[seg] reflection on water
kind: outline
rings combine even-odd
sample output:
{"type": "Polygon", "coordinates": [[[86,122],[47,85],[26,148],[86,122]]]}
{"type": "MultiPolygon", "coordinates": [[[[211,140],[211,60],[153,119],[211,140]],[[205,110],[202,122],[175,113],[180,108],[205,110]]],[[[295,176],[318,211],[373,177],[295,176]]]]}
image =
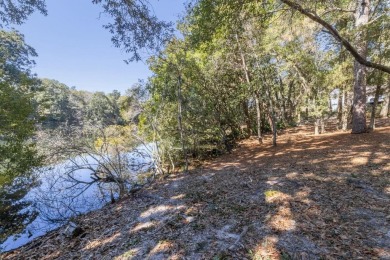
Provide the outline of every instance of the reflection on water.
{"type": "MultiPolygon", "coordinates": [[[[115,189],[115,185],[108,183],[94,182],[90,175],[97,169],[99,157],[94,156],[87,156],[76,158],[54,166],[41,168],[37,172],[40,183],[38,187],[34,188],[27,194],[23,200],[31,201],[34,203],[29,208],[39,213],[38,217],[30,224],[26,228],[22,234],[11,236],[4,243],[0,245],[1,250],[8,251],[19,247],[46,233],[59,227],[67,222],[72,217],[102,208],[106,204],[110,201],[112,195],[117,198],[118,194],[115,189]],[[75,162],[85,166],[75,170],[69,175],[70,169],[75,166],[75,162]]],[[[153,165],[153,155],[155,151],[155,146],[150,144],[136,148],[136,152],[132,152],[125,155],[129,163],[128,179],[130,180],[126,185],[131,187],[132,183],[131,180],[136,179],[139,173],[150,169],[153,165]]]]}

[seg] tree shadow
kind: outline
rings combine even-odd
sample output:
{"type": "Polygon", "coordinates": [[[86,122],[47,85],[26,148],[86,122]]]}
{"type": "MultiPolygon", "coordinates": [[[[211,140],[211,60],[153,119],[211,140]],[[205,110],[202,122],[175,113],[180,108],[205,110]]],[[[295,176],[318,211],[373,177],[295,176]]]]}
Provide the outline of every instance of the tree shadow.
{"type": "Polygon", "coordinates": [[[245,141],[232,154],[228,154],[209,162],[188,174],[172,175],[135,195],[79,218],[78,222],[85,232],[72,240],[61,235],[63,227],[15,251],[2,255],[6,259],[22,259],[26,258],[53,259],[85,258],[92,259],[226,259],[281,259],[362,258],[366,259],[390,257],[390,158],[390,127],[378,128],[374,133],[359,135],[337,132],[318,136],[295,134],[281,136],[278,147],[273,147],[269,138],[261,147],[254,141],[245,141]]]}

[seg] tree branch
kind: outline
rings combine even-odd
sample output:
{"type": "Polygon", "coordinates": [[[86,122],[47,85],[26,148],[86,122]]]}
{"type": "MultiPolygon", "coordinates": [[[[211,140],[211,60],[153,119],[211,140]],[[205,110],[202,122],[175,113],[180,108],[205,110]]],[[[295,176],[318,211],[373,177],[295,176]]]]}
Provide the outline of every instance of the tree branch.
{"type": "Polygon", "coordinates": [[[289,0],[280,0],[284,3],[295,10],[299,11],[302,14],[306,16],[312,20],[320,24],[328,30],[332,34],[334,38],[342,44],[355,59],[359,63],[368,67],[377,69],[386,73],[390,74],[390,67],[375,63],[369,61],[361,56],[356,49],[352,46],[348,40],[341,36],[339,32],[331,25],[320,17],[314,12],[308,9],[303,8],[300,4],[289,0]]]}
{"type": "Polygon", "coordinates": [[[325,15],[330,13],[333,12],[338,12],[349,13],[353,13],[356,11],[352,10],[348,10],[340,8],[333,8],[329,10],[328,10],[321,14],[321,15],[325,15]]]}

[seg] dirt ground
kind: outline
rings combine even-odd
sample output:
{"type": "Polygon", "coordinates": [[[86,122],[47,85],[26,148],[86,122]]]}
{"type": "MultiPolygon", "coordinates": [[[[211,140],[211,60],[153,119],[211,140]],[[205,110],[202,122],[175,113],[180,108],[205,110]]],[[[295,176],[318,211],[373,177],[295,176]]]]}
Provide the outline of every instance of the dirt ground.
{"type": "Polygon", "coordinates": [[[335,131],[316,136],[312,135],[312,129],[304,127],[290,129],[279,136],[278,147],[272,147],[269,136],[261,146],[254,140],[244,140],[233,152],[206,163],[201,167],[186,174],[171,175],[133,196],[81,217],[77,221],[85,232],[76,238],[70,239],[62,235],[63,228],[54,231],[17,250],[1,255],[6,259],[260,259],[390,259],[390,121],[382,121],[376,131],[368,134],[354,135],[345,132],[335,131]]]}

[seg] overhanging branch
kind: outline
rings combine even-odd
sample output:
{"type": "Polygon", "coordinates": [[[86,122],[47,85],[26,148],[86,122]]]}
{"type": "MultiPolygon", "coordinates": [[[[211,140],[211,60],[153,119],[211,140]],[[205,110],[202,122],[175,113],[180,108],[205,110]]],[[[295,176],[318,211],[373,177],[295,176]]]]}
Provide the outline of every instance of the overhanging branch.
{"type": "Polygon", "coordinates": [[[339,32],[331,25],[320,17],[314,12],[308,9],[303,8],[301,5],[293,1],[287,0],[280,0],[284,3],[293,9],[298,11],[312,20],[320,24],[329,31],[336,40],[340,42],[355,59],[355,60],[361,64],[371,68],[377,69],[386,73],[390,74],[390,67],[380,64],[369,61],[361,56],[356,49],[352,46],[348,40],[341,36],[339,32]]]}

